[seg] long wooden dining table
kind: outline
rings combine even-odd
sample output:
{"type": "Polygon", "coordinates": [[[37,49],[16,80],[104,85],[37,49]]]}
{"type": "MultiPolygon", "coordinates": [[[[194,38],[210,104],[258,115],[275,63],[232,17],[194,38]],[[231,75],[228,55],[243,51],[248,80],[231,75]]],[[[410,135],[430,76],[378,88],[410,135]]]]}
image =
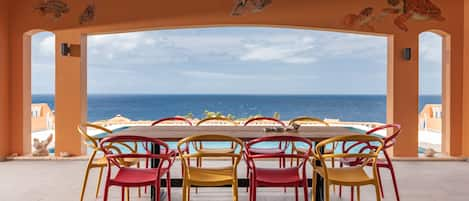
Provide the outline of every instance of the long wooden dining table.
{"type": "MultiPolygon", "coordinates": [[[[316,143],[329,138],[339,136],[356,135],[361,134],[360,130],[349,127],[325,127],[307,126],[301,127],[295,132],[265,132],[263,128],[272,128],[272,126],[152,126],[135,126],[113,133],[114,136],[141,136],[159,139],[168,142],[176,142],[188,136],[206,134],[218,134],[236,137],[244,141],[252,140],[261,137],[276,135],[286,135],[301,136],[307,138],[316,143]]],[[[318,177],[316,188],[316,200],[320,201],[324,200],[324,186],[322,178],[318,177]]],[[[172,186],[181,187],[182,185],[182,179],[179,178],[170,180],[172,186]]],[[[247,178],[239,178],[239,187],[248,187],[249,183],[247,178]]],[[[152,152],[158,154],[161,147],[157,146],[152,146],[152,152]]],[[[155,192],[152,186],[151,194],[152,200],[155,200],[155,192]]],[[[152,167],[156,167],[160,161],[154,160],[156,161],[152,161],[152,167]]],[[[311,179],[309,179],[309,185],[311,185],[311,179]]]]}

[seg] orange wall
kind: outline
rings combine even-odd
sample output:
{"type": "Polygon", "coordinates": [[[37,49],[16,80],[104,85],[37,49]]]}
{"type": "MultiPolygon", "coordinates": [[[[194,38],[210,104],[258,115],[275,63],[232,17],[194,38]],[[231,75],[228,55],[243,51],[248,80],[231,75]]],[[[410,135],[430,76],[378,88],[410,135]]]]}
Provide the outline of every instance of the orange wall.
{"type": "MultiPolygon", "coordinates": [[[[357,28],[347,28],[342,23],[344,16],[351,13],[357,13],[367,6],[374,6],[376,12],[388,6],[385,0],[356,0],[352,1],[334,0],[302,0],[288,1],[276,0],[264,12],[237,17],[229,16],[234,1],[207,0],[201,1],[166,1],[144,0],[137,1],[121,0],[104,0],[96,1],[96,20],[88,25],[79,25],[78,19],[81,11],[85,8],[87,1],[65,1],[70,4],[71,11],[58,20],[54,20],[48,17],[44,17],[35,12],[31,12],[31,8],[39,2],[35,0],[27,0],[17,1],[11,0],[10,32],[11,86],[12,118],[12,144],[11,151],[20,152],[19,146],[27,142],[27,123],[23,119],[28,115],[24,111],[30,98],[28,92],[29,77],[28,65],[24,69],[23,52],[30,47],[23,48],[23,34],[30,31],[39,29],[52,31],[71,30],[81,33],[98,33],[121,32],[132,30],[160,29],[193,26],[246,25],[288,26],[365,33],[357,28]]],[[[390,76],[395,80],[388,80],[389,86],[388,93],[388,121],[402,124],[404,130],[398,140],[396,154],[402,156],[416,156],[418,134],[418,33],[430,30],[440,30],[451,35],[451,71],[448,75],[450,99],[448,99],[451,123],[449,127],[450,133],[448,141],[452,143],[450,152],[455,155],[460,154],[462,149],[462,92],[463,54],[464,14],[464,0],[433,0],[442,10],[446,21],[442,22],[434,21],[419,21],[411,20],[406,23],[411,30],[407,32],[400,31],[393,23],[395,17],[391,16],[386,17],[375,24],[375,31],[367,34],[379,34],[394,35],[394,45],[393,56],[390,60],[389,70],[390,76]],[[402,61],[401,53],[403,47],[411,47],[413,51],[413,61],[402,61]]],[[[69,114],[73,116],[61,124],[57,123],[63,116],[56,119],[57,127],[65,126],[67,130],[73,130],[69,127],[78,121],[77,116],[83,114],[69,114]]],[[[67,146],[77,147],[79,142],[69,141],[67,146]]],[[[84,83],[72,83],[78,86],[84,83]]],[[[66,63],[58,64],[58,68],[66,63]]],[[[61,104],[59,98],[55,102],[61,104]]]]}
{"type": "Polygon", "coordinates": [[[463,39],[464,50],[463,54],[464,60],[464,68],[463,75],[465,79],[463,79],[463,90],[464,88],[463,95],[464,93],[463,100],[463,108],[462,112],[463,118],[463,140],[462,140],[464,144],[463,148],[463,152],[465,156],[469,156],[469,2],[465,0],[464,9],[464,27],[463,25],[464,31],[464,41],[463,39]]]}
{"type": "Polygon", "coordinates": [[[87,116],[87,99],[86,82],[87,78],[86,63],[86,53],[81,57],[81,51],[86,49],[86,37],[82,37],[81,33],[70,31],[60,31],[55,33],[56,37],[56,52],[60,52],[60,44],[64,42],[72,44],[72,56],[66,56],[56,55],[56,75],[55,114],[55,121],[56,125],[55,130],[56,156],[61,152],[67,152],[73,155],[80,155],[85,154],[85,148],[83,143],[81,143],[81,137],[76,129],[77,125],[86,122],[87,116]]]}
{"type": "Polygon", "coordinates": [[[9,150],[9,115],[9,75],[8,41],[8,6],[6,0],[0,0],[0,162],[8,154],[9,150]]]}

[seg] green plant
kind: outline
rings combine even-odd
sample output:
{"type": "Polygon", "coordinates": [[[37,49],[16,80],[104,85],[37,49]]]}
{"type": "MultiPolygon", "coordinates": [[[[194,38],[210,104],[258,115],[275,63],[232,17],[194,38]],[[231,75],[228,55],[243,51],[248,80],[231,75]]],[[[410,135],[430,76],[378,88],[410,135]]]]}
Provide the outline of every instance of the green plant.
{"type": "Polygon", "coordinates": [[[278,119],[280,119],[280,113],[279,112],[275,112],[273,115],[273,118],[278,119]]]}
{"type": "Polygon", "coordinates": [[[185,115],[183,116],[188,119],[193,119],[194,117],[193,113],[191,112],[190,112],[185,115]]]}

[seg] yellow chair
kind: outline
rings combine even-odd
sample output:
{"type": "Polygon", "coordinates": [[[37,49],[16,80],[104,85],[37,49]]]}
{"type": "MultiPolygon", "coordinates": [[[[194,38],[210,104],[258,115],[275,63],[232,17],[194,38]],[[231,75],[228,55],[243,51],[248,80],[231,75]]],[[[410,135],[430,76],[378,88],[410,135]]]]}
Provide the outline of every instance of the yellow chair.
{"type": "MultiPolygon", "coordinates": [[[[97,154],[104,154],[103,150],[99,147],[99,141],[103,138],[93,137],[87,134],[87,129],[90,128],[99,130],[108,134],[112,134],[112,131],[103,127],[97,125],[86,123],[87,124],[82,124],[77,127],[78,132],[85,138],[84,143],[92,149],[87,165],[84,178],[80,197],[80,201],[83,201],[87,183],[90,170],[95,168],[99,168],[98,181],[96,189],[96,198],[98,197],[104,168],[107,167],[107,159],[103,156],[97,156],[97,154]]],[[[127,159],[120,162],[125,166],[135,166],[139,167],[139,159],[127,159]]],[[[119,146],[125,147],[129,151],[136,154],[137,144],[135,144],[134,148],[126,144],[120,143],[119,142],[119,146]]],[[[120,154],[121,150],[119,148],[111,144],[110,143],[109,147],[113,149],[120,154]]],[[[129,194],[127,189],[127,200],[129,200],[129,194]]],[[[140,194],[140,188],[138,192],[140,194]]]]}
{"type": "Polygon", "coordinates": [[[330,201],[330,185],[338,185],[351,186],[352,188],[357,187],[357,195],[358,201],[360,200],[360,186],[369,185],[374,185],[376,193],[376,200],[381,201],[380,191],[380,187],[376,164],[378,156],[384,145],[383,140],[375,136],[357,135],[345,136],[331,138],[323,141],[317,144],[313,153],[314,158],[312,163],[313,165],[313,174],[312,201],[315,201],[316,195],[317,176],[324,178],[325,201],[330,201]],[[329,154],[321,153],[321,150],[327,145],[335,143],[344,143],[347,142],[358,142],[363,143],[363,146],[358,149],[362,149],[356,153],[351,152],[349,153],[339,153],[333,152],[329,154]],[[341,159],[342,158],[358,158],[364,162],[360,165],[353,167],[345,167],[339,168],[327,167],[326,160],[333,157],[341,159]],[[365,170],[367,164],[371,164],[372,174],[369,176],[365,170]],[[320,166],[315,162],[319,160],[320,166]]]}
{"type": "MultiPolygon", "coordinates": [[[[235,144],[231,142],[231,148],[222,149],[216,148],[204,148],[202,142],[201,142],[194,144],[194,147],[197,151],[202,152],[207,152],[226,153],[234,153],[234,148],[235,144]]],[[[210,117],[201,120],[195,125],[198,126],[202,126],[206,123],[216,121],[225,123],[222,125],[236,126],[239,124],[233,120],[229,118],[223,117],[210,117]]],[[[197,167],[202,167],[202,158],[198,157],[196,160],[197,167]]],[[[232,158],[232,164],[234,164],[234,158],[232,158]]]]}
{"type": "MultiPolygon", "coordinates": [[[[329,127],[330,125],[326,122],[318,118],[313,117],[301,116],[303,117],[298,117],[293,119],[289,121],[289,126],[291,126],[294,124],[302,125],[309,124],[318,124],[329,127]]],[[[292,153],[297,153],[301,155],[302,155],[308,152],[309,150],[300,147],[296,147],[294,143],[292,145],[292,153]]],[[[324,154],[325,153],[329,153],[333,150],[335,149],[336,145],[335,146],[334,144],[332,149],[325,150],[324,154]]],[[[336,166],[334,165],[335,161],[334,158],[331,158],[332,163],[332,167],[336,166]]],[[[290,166],[293,166],[293,159],[294,161],[293,157],[290,161],[290,166]]],[[[296,165],[299,165],[299,158],[297,158],[296,161],[296,165]]]]}
{"type": "Polygon", "coordinates": [[[190,188],[192,185],[199,186],[217,186],[232,185],[233,197],[233,201],[238,201],[238,186],[237,167],[241,159],[243,150],[243,143],[240,139],[228,136],[218,135],[199,135],[188,137],[180,141],[177,146],[179,154],[184,167],[185,174],[183,180],[183,201],[190,201],[190,188]],[[211,151],[209,152],[203,152],[193,149],[191,149],[190,153],[186,153],[185,144],[193,144],[204,143],[212,142],[228,142],[233,143],[236,151],[232,153],[211,151]],[[188,162],[191,158],[199,158],[197,157],[204,158],[208,157],[213,158],[225,158],[229,157],[234,159],[234,163],[230,166],[203,168],[190,166],[188,162]]]}

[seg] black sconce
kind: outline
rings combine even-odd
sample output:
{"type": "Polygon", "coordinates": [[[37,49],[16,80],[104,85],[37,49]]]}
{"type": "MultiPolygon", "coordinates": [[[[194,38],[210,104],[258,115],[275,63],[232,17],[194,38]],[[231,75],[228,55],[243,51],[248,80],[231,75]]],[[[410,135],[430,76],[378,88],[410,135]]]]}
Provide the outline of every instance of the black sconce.
{"type": "Polygon", "coordinates": [[[409,61],[411,60],[411,55],[412,57],[411,52],[411,48],[404,48],[403,51],[403,59],[409,61]]]}
{"type": "Polygon", "coordinates": [[[61,46],[61,55],[64,56],[70,56],[71,54],[71,45],[66,43],[62,43],[61,46]]]}

